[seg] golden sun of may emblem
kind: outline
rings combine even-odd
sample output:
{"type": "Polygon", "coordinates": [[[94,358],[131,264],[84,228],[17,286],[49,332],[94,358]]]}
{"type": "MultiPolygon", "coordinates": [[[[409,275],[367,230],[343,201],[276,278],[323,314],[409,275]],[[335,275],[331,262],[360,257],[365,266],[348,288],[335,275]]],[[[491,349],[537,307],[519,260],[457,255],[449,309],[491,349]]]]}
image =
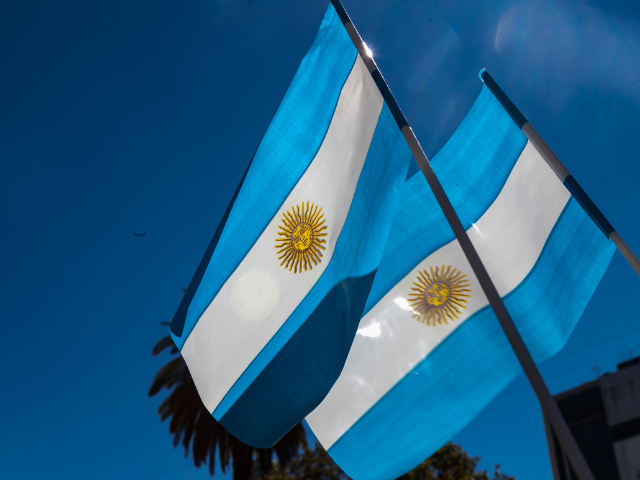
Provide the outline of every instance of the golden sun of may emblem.
{"type": "Polygon", "coordinates": [[[321,208],[313,204],[306,203],[299,206],[297,205],[282,213],[283,216],[276,241],[277,254],[282,266],[295,274],[311,268],[321,263],[322,252],[325,248],[326,241],[323,237],[327,237],[324,215],[321,208]]]}
{"type": "Polygon", "coordinates": [[[467,276],[457,269],[443,265],[441,269],[437,267],[430,267],[430,271],[424,270],[418,272],[417,282],[413,282],[412,293],[409,294],[409,305],[414,313],[413,318],[422,323],[433,326],[458,319],[462,309],[466,308],[465,304],[470,296],[471,291],[467,276]]]}

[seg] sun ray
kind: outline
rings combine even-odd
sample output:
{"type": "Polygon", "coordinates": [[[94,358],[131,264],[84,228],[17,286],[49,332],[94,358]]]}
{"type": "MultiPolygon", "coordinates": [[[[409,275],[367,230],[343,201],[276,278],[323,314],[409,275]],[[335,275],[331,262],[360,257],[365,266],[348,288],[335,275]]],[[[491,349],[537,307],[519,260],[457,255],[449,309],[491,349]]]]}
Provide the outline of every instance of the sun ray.
{"type": "Polygon", "coordinates": [[[469,287],[471,286],[465,274],[450,265],[430,266],[428,270],[424,269],[417,272],[416,281],[412,282],[415,287],[411,287],[412,293],[408,294],[408,301],[413,313],[412,318],[428,326],[444,325],[459,319],[462,314],[462,310],[466,308],[467,299],[472,291],[469,287]]]}

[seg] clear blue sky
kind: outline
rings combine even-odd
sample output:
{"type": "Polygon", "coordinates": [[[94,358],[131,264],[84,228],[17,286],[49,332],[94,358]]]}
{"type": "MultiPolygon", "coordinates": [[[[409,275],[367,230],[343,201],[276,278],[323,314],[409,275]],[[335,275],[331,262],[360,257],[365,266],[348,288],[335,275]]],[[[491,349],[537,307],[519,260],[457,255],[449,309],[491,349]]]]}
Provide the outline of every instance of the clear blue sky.
{"type": "MultiPolygon", "coordinates": [[[[315,34],[327,6],[327,0],[229,0],[181,2],[0,1],[0,270],[3,338],[2,361],[0,478],[130,479],[206,478],[172,446],[166,424],[161,424],[155,412],[160,400],[146,397],[152,377],[167,357],[152,358],[151,347],[167,330],[158,324],[170,319],[261,136],[315,34]]],[[[640,153],[640,3],[631,1],[595,0],[583,1],[345,0],[345,4],[430,158],[451,135],[481,90],[478,70],[485,66],[534,125],[635,251],[640,253],[640,153]]],[[[617,254],[564,351],[540,367],[554,393],[595,378],[594,367],[610,371],[633,350],[640,354],[640,326],[637,304],[640,280],[617,254]]],[[[490,469],[497,463],[520,480],[551,478],[539,408],[528,384],[521,377],[454,439],[490,469]]]]}

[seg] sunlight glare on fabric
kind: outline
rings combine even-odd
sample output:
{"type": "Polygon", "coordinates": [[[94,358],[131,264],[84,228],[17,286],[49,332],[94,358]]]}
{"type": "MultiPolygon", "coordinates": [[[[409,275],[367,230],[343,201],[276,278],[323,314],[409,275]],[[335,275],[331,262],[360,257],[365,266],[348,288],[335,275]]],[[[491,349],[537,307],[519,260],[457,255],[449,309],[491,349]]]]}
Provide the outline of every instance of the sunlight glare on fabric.
{"type": "Polygon", "coordinates": [[[234,285],[231,294],[231,304],[233,309],[241,319],[258,322],[268,317],[275,309],[278,304],[279,295],[279,291],[276,285],[270,277],[264,273],[256,271],[250,271],[238,279],[234,285]]]}
{"type": "Polygon", "coordinates": [[[357,331],[357,334],[367,337],[375,338],[376,337],[380,336],[381,332],[380,324],[376,322],[366,327],[362,328],[357,331]]]}
{"type": "Polygon", "coordinates": [[[403,297],[399,297],[394,300],[394,302],[403,310],[413,312],[413,310],[409,304],[407,299],[403,297]]]}
{"type": "Polygon", "coordinates": [[[472,228],[474,228],[479,235],[483,238],[484,238],[484,236],[482,232],[478,227],[476,223],[472,223],[472,228]]]}

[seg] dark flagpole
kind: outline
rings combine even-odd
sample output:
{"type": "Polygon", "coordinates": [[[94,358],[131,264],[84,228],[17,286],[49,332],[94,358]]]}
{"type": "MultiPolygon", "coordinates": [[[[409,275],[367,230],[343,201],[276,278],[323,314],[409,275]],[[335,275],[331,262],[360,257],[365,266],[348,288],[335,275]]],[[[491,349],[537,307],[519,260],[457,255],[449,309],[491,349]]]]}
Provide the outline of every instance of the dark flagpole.
{"type": "Polygon", "coordinates": [[[640,262],[635,255],[595,204],[538,133],[530,124],[487,71],[483,69],[479,74],[480,78],[506,110],[534,147],[581,206],[599,228],[615,245],[634,270],[640,277],[640,262]]]}
{"type": "Polygon", "coordinates": [[[544,414],[549,420],[579,479],[584,480],[595,480],[560,411],[541,375],[501,298],[486,270],[444,190],[431,167],[429,161],[373,59],[370,51],[361,38],[339,0],[330,0],[392,113],[410,149],[438,202],[496,315],[531,385],[537,396],[544,414]]]}

